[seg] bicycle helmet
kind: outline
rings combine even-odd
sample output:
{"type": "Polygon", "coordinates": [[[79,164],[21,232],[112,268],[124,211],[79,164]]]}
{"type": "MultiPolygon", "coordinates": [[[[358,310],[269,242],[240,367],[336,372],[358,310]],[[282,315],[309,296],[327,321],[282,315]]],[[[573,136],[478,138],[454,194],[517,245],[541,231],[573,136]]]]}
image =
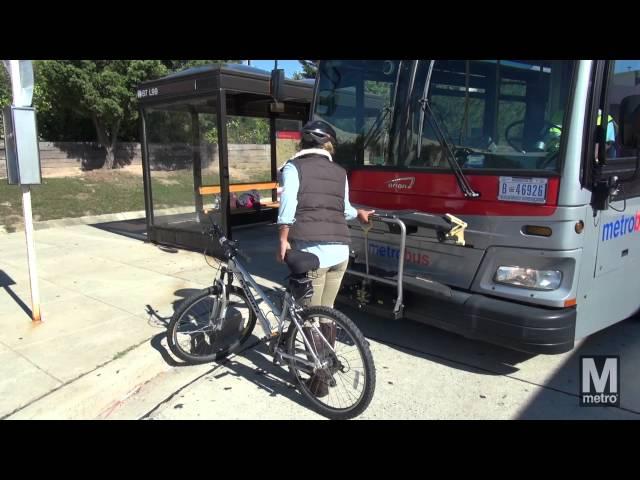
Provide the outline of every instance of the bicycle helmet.
{"type": "Polygon", "coordinates": [[[306,123],[303,127],[301,132],[302,136],[302,140],[306,143],[318,145],[322,145],[328,142],[332,142],[335,147],[337,144],[337,139],[335,130],[326,122],[319,120],[314,120],[306,123]]]}

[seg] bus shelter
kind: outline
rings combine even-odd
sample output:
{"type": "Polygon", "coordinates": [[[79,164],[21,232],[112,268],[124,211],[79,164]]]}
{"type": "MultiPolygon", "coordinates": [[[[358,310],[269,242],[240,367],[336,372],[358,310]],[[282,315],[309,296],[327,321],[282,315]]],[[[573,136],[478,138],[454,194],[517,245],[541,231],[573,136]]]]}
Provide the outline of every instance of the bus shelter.
{"type": "Polygon", "coordinates": [[[212,246],[201,232],[213,220],[218,223],[229,238],[233,237],[233,227],[275,221],[279,204],[277,193],[277,170],[294,153],[302,124],[309,118],[314,80],[289,80],[277,75],[280,71],[270,72],[239,64],[215,64],[191,68],[165,77],[140,84],[137,91],[141,122],[141,139],[147,236],[150,242],[187,248],[200,249],[212,246]]]}

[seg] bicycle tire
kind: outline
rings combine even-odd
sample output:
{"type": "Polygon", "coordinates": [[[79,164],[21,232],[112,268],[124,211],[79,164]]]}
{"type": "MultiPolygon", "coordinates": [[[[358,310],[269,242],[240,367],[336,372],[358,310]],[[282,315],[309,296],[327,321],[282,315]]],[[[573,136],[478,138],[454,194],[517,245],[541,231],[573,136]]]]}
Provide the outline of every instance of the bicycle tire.
{"type": "MultiPolygon", "coordinates": [[[[299,390],[306,397],[317,412],[330,419],[349,419],[360,415],[370,404],[375,390],[376,376],[375,366],[368,342],[354,323],[343,313],[332,308],[319,306],[314,306],[304,310],[301,314],[303,322],[314,317],[323,317],[333,320],[337,327],[345,331],[352,340],[362,359],[364,374],[364,386],[361,395],[355,403],[345,408],[333,408],[322,401],[311,392],[299,374],[300,370],[293,359],[289,361],[289,369],[297,381],[299,390]]],[[[296,342],[298,327],[292,322],[287,332],[285,340],[286,350],[290,355],[296,355],[296,342]]]]}
{"type": "MultiPolygon", "coordinates": [[[[236,286],[229,286],[227,289],[227,295],[235,295],[242,298],[246,305],[249,313],[246,325],[240,330],[238,338],[229,338],[230,341],[228,345],[225,344],[220,348],[208,353],[195,355],[185,351],[177,340],[177,336],[179,332],[180,321],[188,311],[200,302],[209,297],[217,298],[221,294],[214,291],[215,287],[210,287],[202,290],[184,300],[175,312],[167,328],[167,340],[169,348],[174,355],[185,362],[194,364],[203,363],[220,360],[237,351],[240,346],[251,336],[256,323],[256,316],[251,307],[243,290],[236,286]]],[[[231,337],[235,337],[235,332],[231,332],[231,337]]]]}

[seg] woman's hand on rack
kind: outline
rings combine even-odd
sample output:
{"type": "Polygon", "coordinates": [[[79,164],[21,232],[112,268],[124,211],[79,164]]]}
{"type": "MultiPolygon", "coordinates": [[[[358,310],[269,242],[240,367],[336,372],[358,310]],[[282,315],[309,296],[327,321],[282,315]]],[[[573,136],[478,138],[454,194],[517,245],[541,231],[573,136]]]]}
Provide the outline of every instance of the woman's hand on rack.
{"type": "Polygon", "coordinates": [[[370,223],[369,222],[369,216],[374,213],[375,213],[375,210],[371,210],[357,209],[357,217],[360,222],[364,224],[370,223]]]}

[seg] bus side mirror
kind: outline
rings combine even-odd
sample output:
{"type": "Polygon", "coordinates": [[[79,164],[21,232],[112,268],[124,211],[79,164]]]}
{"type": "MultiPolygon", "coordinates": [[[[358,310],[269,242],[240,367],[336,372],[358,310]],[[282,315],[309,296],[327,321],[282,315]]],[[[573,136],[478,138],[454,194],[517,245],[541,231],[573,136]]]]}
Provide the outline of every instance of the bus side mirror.
{"type": "Polygon", "coordinates": [[[619,124],[621,144],[624,148],[635,149],[640,148],[640,95],[632,95],[626,97],[621,101],[619,113],[620,125],[619,124]]]}

